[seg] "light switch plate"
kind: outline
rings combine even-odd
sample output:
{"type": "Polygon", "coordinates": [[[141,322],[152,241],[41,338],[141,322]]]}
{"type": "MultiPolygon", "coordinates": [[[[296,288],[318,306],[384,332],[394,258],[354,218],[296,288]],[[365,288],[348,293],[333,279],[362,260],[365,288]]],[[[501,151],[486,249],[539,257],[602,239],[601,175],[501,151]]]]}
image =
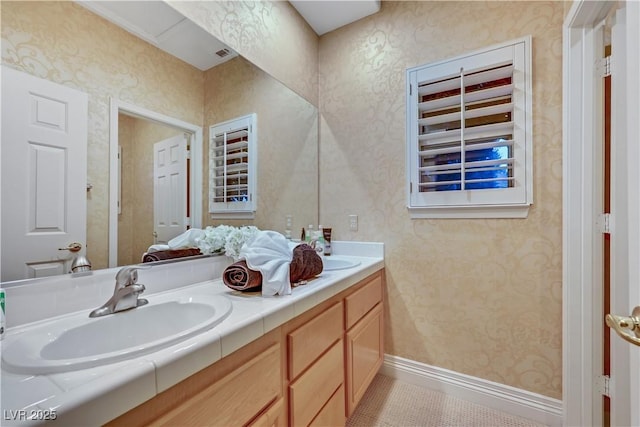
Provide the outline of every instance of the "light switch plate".
{"type": "Polygon", "coordinates": [[[349,229],[352,231],[357,231],[358,229],[358,216],[356,215],[349,215],[349,229]]]}

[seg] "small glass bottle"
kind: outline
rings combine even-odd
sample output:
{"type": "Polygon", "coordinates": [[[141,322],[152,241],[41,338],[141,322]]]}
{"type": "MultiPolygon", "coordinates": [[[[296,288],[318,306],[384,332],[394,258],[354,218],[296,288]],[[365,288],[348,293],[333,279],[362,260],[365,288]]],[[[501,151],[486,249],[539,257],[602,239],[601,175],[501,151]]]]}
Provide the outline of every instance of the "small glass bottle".
{"type": "Polygon", "coordinates": [[[316,240],[316,247],[315,245],[316,252],[322,255],[324,251],[325,245],[325,240],[323,234],[323,229],[322,225],[319,225],[315,236],[316,240]]]}
{"type": "Polygon", "coordinates": [[[307,243],[309,242],[314,238],[313,233],[313,226],[314,225],[310,224],[307,229],[305,235],[305,240],[307,243]]]}

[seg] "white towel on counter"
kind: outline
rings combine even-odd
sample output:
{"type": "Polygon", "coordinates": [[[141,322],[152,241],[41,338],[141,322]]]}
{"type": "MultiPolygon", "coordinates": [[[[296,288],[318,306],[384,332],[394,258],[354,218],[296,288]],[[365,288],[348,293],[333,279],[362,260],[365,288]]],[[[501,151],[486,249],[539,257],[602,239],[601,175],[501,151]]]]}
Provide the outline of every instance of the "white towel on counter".
{"type": "Polygon", "coordinates": [[[248,241],[243,245],[240,251],[240,259],[244,259],[250,269],[260,271],[262,275],[262,295],[268,296],[279,295],[287,295],[291,294],[290,274],[290,265],[293,258],[293,252],[288,243],[287,239],[281,234],[277,232],[268,230],[258,232],[248,241]]]}

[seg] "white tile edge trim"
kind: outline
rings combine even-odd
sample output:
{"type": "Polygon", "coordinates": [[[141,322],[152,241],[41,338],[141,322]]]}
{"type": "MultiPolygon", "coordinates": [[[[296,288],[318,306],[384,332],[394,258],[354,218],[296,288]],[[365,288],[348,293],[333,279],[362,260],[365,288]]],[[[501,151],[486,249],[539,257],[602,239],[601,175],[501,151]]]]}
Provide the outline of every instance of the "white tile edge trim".
{"type": "Polygon", "coordinates": [[[507,413],[539,423],[551,426],[562,426],[563,414],[563,406],[562,401],[524,390],[441,368],[396,356],[386,354],[380,372],[385,375],[414,385],[441,392],[451,396],[507,413]]]}

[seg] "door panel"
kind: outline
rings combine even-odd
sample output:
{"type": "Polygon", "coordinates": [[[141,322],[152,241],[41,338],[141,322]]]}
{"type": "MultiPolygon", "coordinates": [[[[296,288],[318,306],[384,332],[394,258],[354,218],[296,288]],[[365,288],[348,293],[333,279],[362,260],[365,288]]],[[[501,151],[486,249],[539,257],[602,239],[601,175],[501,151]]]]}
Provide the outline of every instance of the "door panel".
{"type": "Polygon", "coordinates": [[[187,227],[186,221],[187,213],[187,138],[181,134],[154,144],[154,217],[155,231],[158,244],[166,244],[168,241],[186,231],[187,227]]]}
{"type": "MultiPolygon", "coordinates": [[[[76,253],[64,250],[72,241],[84,245],[86,240],[86,195],[87,105],[88,99],[85,93],[2,66],[2,281],[41,277],[68,272],[68,262],[76,253]]],[[[84,254],[84,247],[79,253],[84,254]]]]}
{"type": "MultiPolygon", "coordinates": [[[[640,225],[640,172],[638,166],[640,162],[640,146],[639,142],[640,128],[638,100],[640,96],[640,87],[637,74],[640,65],[637,41],[640,37],[640,2],[618,2],[612,33],[612,100],[611,104],[612,132],[612,162],[611,209],[614,216],[611,245],[611,313],[628,317],[635,306],[640,305],[640,225]]],[[[618,426],[640,425],[640,414],[638,402],[640,398],[640,348],[620,338],[611,329],[611,425],[618,426]]]]}

